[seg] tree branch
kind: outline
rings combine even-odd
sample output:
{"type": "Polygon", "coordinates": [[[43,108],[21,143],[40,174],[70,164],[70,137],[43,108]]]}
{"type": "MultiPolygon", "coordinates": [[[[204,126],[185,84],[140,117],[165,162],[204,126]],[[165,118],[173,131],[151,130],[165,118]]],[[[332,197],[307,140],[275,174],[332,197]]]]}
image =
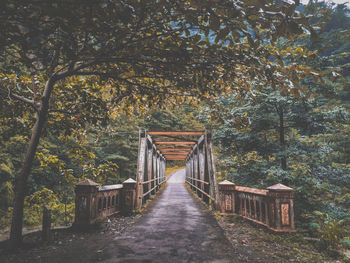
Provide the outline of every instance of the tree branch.
{"type": "Polygon", "coordinates": [[[168,91],[161,91],[157,89],[148,87],[138,83],[133,82],[125,78],[123,78],[116,76],[112,74],[94,71],[85,71],[81,72],[77,72],[76,74],[73,75],[92,76],[96,76],[108,78],[116,80],[121,81],[130,85],[133,86],[140,87],[138,88],[149,90],[159,92],[157,93],[168,94],[177,96],[190,97],[194,95],[186,94],[181,94],[168,91]]]}
{"type": "Polygon", "coordinates": [[[25,103],[33,107],[36,111],[37,112],[39,111],[38,106],[39,105],[36,105],[34,100],[31,100],[25,97],[15,94],[14,95],[10,89],[5,90],[3,87],[0,87],[0,94],[1,96],[10,100],[12,100],[14,99],[25,103]]]}

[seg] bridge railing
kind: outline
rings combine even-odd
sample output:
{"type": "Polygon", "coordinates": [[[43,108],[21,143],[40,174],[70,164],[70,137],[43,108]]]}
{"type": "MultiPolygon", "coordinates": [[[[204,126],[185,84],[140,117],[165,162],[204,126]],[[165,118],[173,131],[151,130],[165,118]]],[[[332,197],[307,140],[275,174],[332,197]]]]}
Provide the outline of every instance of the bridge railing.
{"type": "Polygon", "coordinates": [[[166,160],[154,143],[151,137],[147,133],[146,131],[142,132],[140,130],[139,146],[139,150],[137,166],[137,175],[136,179],[137,183],[137,191],[136,204],[137,208],[141,208],[143,204],[150,196],[154,194],[159,190],[161,185],[166,181],[166,160]]]}
{"type": "Polygon", "coordinates": [[[217,207],[218,193],[216,177],[216,172],[212,139],[212,135],[207,133],[201,136],[197,143],[193,147],[186,159],[186,182],[195,193],[205,202],[212,205],[213,207],[217,207]]]}
{"type": "Polygon", "coordinates": [[[237,186],[233,183],[226,180],[218,184],[219,188],[220,209],[222,214],[236,214],[241,216],[246,219],[265,226],[270,229],[276,232],[294,232],[295,230],[294,226],[293,189],[281,184],[277,184],[269,187],[266,190],[247,187],[237,186]]]}
{"type": "Polygon", "coordinates": [[[136,202],[135,203],[136,195],[136,181],[130,178],[121,184],[100,186],[96,183],[88,179],[77,184],[75,190],[75,220],[74,225],[79,226],[86,226],[92,224],[97,218],[110,216],[110,215],[122,212],[127,213],[135,210],[136,202]]]}

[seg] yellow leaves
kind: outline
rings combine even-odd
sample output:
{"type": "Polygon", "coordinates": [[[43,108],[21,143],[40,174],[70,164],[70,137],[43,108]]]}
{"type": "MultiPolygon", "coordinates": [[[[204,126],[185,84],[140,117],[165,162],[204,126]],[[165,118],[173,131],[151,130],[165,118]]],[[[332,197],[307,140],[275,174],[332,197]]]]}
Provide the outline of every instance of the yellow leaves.
{"type": "Polygon", "coordinates": [[[303,53],[303,51],[304,51],[302,47],[297,47],[294,51],[297,53],[303,53]]]}
{"type": "Polygon", "coordinates": [[[47,155],[47,151],[46,153],[41,152],[37,152],[36,155],[37,158],[40,162],[41,167],[47,167],[53,164],[59,164],[60,161],[57,155],[47,155]]]}
{"type": "Polygon", "coordinates": [[[261,162],[263,161],[263,157],[260,155],[259,155],[257,151],[252,151],[247,153],[243,156],[243,158],[242,159],[247,162],[254,161],[252,162],[258,161],[256,162],[261,162]]]}

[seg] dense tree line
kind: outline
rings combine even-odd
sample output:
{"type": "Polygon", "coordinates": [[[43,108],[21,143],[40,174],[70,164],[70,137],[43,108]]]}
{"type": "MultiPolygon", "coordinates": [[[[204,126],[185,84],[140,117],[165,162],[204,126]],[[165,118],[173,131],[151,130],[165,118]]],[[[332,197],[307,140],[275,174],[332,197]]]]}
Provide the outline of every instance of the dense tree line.
{"type": "Polygon", "coordinates": [[[72,220],[73,204],[73,186],[79,180],[90,178],[101,184],[119,183],[135,174],[139,129],[158,130],[172,130],[203,129],[204,125],[213,131],[216,137],[220,178],[229,178],[242,185],[264,187],[279,181],[296,189],[298,223],[305,229],[315,226],[312,212],[315,208],[339,219],[348,217],[349,179],[349,118],[349,54],[348,9],[343,4],[333,7],[321,2],[299,7],[299,1],[154,1],[91,1],[85,5],[70,6],[56,1],[46,2],[20,3],[8,0],[0,12],[2,26],[0,32],[0,94],[2,101],[0,105],[0,200],[1,226],[9,225],[12,215],[11,242],[16,246],[21,240],[22,219],[27,226],[39,223],[41,206],[46,203],[53,207],[57,223],[62,224],[72,220]]]}

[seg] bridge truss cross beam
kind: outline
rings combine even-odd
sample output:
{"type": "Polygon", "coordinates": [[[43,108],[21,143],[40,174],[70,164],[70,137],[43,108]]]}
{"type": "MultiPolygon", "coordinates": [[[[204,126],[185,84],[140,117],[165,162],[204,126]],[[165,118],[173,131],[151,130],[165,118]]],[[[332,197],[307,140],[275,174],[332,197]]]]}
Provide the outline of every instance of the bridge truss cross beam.
{"type": "Polygon", "coordinates": [[[218,187],[216,177],[216,173],[213,150],[212,136],[205,131],[140,131],[137,171],[137,197],[136,204],[137,208],[141,208],[142,204],[153,194],[155,193],[166,180],[165,170],[167,161],[184,161],[186,164],[186,181],[190,186],[206,202],[216,207],[216,203],[218,199],[218,187]]]}

